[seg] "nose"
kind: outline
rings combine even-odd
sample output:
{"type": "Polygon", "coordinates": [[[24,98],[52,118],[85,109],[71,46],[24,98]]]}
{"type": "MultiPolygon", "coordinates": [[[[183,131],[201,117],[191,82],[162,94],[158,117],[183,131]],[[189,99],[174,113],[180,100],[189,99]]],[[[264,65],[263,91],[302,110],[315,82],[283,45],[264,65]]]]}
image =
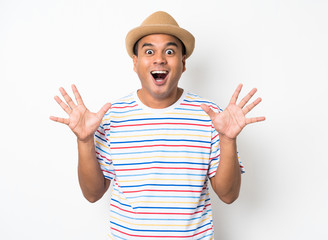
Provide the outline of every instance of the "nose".
{"type": "Polygon", "coordinates": [[[167,63],[166,59],[165,54],[164,54],[160,52],[158,52],[158,53],[154,55],[154,64],[163,65],[167,63]]]}

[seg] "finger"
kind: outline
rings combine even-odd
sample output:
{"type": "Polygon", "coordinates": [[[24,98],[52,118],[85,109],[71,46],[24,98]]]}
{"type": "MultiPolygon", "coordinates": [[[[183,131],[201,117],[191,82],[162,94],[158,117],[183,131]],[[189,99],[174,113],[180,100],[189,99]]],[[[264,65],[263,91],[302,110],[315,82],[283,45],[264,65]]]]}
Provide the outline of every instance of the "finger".
{"type": "Polygon", "coordinates": [[[69,123],[69,119],[61,118],[53,116],[48,117],[50,118],[50,120],[61,123],[68,125],[69,123]]]}
{"type": "Polygon", "coordinates": [[[256,117],[252,118],[247,118],[246,120],[246,124],[248,124],[264,121],[265,119],[265,117],[256,117]]]}
{"type": "Polygon", "coordinates": [[[239,95],[241,91],[243,85],[241,84],[239,84],[234,93],[230,101],[230,104],[235,104],[237,101],[239,95]]]}
{"type": "Polygon", "coordinates": [[[59,89],[62,95],[67,103],[70,107],[72,110],[75,106],[76,107],[75,103],[73,102],[71,98],[67,93],[64,88],[60,87],[62,88],[59,89]]]}
{"type": "Polygon", "coordinates": [[[201,104],[201,108],[208,114],[212,121],[215,117],[215,113],[216,114],[210,107],[204,104],[201,104]]]}
{"type": "Polygon", "coordinates": [[[83,101],[80,94],[79,93],[76,86],[73,84],[72,87],[73,92],[78,105],[84,105],[83,101]]]}
{"type": "Polygon", "coordinates": [[[70,114],[71,113],[71,109],[57,96],[54,97],[55,100],[67,114],[70,114]]]}
{"type": "Polygon", "coordinates": [[[243,108],[248,102],[251,98],[257,91],[257,90],[258,89],[254,88],[240,101],[241,102],[237,105],[241,108],[243,108]]]}
{"type": "Polygon", "coordinates": [[[257,98],[255,101],[248,105],[244,108],[243,107],[243,112],[245,115],[249,112],[263,100],[261,98],[257,98]]]}
{"type": "Polygon", "coordinates": [[[100,118],[104,118],[103,117],[107,111],[111,108],[111,103],[107,103],[97,112],[97,116],[100,118]]]}

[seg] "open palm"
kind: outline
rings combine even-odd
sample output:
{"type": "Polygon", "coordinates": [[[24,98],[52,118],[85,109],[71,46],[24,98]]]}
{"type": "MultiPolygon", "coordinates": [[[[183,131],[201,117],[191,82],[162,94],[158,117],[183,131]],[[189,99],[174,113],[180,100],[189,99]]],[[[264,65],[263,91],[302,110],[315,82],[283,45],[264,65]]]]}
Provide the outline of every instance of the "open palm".
{"type": "Polygon", "coordinates": [[[60,91],[66,102],[65,104],[58,96],[55,96],[55,100],[61,107],[69,116],[69,118],[62,118],[51,116],[50,119],[56,122],[59,122],[68,125],[80,141],[85,141],[89,139],[93,139],[94,134],[99,126],[104,115],[109,109],[111,107],[110,103],[105,104],[97,113],[90,112],[85,106],[81,97],[75,85],[72,85],[72,89],[77,103],[76,105],[71,98],[67,93],[64,88],[60,88],[60,91]]]}
{"type": "Polygon", "coordinates": [[[257,89],[253,89],[242,99],[238,105],[236,103],[239,95],[242,88],[242,84],[240,84],[235,91],[229,103],[229,104],[223,112],[216,113],[206,105],[204,104],[201,105],[202,109],[209,115],[215,128],[220,135],[226,137],[230,139],[235,139],[242,130],[247,124],[253,123],[266,120],[265,117],[260,117],[246,118],[246,114],[249,112],[257,105],[261,102],[261,98],[257,98],[254,102],[246,106],[245,106],[254,94],[256,93],[257,89]]]}

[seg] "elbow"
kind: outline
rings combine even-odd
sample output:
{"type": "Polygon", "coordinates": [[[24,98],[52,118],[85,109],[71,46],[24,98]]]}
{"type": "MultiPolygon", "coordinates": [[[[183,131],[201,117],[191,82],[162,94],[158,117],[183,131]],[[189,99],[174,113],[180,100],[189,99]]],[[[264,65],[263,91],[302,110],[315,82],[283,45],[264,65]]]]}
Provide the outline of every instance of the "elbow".
{"type": "Polygon", "coordinates": [[[94,203],[101,199],[102,196],[88,195],[84,195],[85,198],[88,202],[93,203],[94,203]]]}
{"type": "Polygon", "coordinates": [[[227,204],[231,204],[237,200],[239,196],[239,193],[235,193],[235,194],[226,195],[222,196],[219,195],[219,197],[221,200],[222,201],[227,204]]]}
{"type": "Polygon", "coordinates": [[[231,204],[236,201],[238,197],[227,197],[225,198],[220,198],[223,202],[227,204],[231,204]]]}
{"type": "Polygon", "coordinates": [[[94,198],[86,198],[90,203],[94,203],[98,201],[100,199],[94,198]]]}
{"type": "Polygon", "coordinates": [[[231,204],[237,200],[239,196],[239,191],[235,192],[232,192],[223,194],[222,192],[216,192],[217,195],[221,201],[227,204],[231,204]]]}

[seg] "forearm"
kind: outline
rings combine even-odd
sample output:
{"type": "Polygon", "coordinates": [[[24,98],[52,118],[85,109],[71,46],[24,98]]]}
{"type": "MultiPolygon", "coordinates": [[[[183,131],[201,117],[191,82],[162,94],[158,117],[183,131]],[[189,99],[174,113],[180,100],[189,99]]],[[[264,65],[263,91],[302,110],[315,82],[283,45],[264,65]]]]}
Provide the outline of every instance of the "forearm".
{"type": "Polygon", "coordinates": [[[94,202],[100,199],[106,191],[108,187],[105,179],[98,162],[96,158],[96,154],[93,139],[86,142],[78,141],[78,173],[80,186],[84,196],[89,202],[94,202]]]}
{"type": "Polygon", "coordinates": [[[240,167],[238,159],[237,152],[236,140],[225,139],[224,137],[220,137],[220,162],[215,176],[211,180],[213,189],[220,198],[223,201],[227,203],[231,203],[238,198],[241,184],[241,174],[240,167]]]}

